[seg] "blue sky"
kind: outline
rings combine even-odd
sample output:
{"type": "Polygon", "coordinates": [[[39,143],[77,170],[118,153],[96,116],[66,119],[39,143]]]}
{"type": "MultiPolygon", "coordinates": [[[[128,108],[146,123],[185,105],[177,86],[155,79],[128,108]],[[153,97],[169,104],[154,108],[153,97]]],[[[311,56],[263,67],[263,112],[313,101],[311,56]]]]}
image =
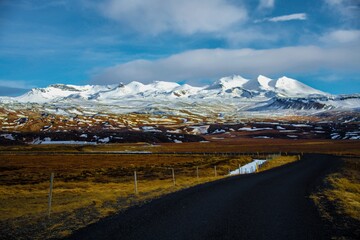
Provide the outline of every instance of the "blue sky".
{"type": "Polygon", "coordinates": [[[222,76],[239,74],[247,78],[255,78],[259,73],[275,79],[284,75],[295,78],[313,87],[332,93],[360,93],[360,4],[358,0],[225,0],[77,0],[1,0],[0,5],[0,95],[17,95],[33,87],[43,87],[54,83],[77,84],[110,84],[122,82],[126,83],[135,80],[147,83],[157,80],[173,81],[195,85],[207,84],[222,76]]]}

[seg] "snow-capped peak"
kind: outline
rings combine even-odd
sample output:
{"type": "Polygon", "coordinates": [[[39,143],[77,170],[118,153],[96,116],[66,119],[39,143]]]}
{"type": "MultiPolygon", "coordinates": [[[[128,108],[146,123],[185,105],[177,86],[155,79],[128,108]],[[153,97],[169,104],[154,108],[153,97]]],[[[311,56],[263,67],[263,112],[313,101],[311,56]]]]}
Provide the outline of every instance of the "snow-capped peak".
{"type": "Polygon", "coordinates": [[[265,76],[261,75],[260,74],[257,78],[257,80],[262,88],[265,90],[274,90],[274,88],[275,87],[271,86],[271,82],[275,81],[274,80],[265,76]]]}
{"type": "Polygon", "coordinates": [[[154,89],[162,91],[169,92],[173,90],[175,88],[181,85],[177,84],[179,83],[173,82],[158,81],[155,81],[155,82],[148,85],[150,86],[154,89]]]}
{"type": "Polygon", "coordinates": [[[238,75],[234,75],[232,76],[224,77],[215,82],[210,86],[207,88],[208,90],[221,88],[221,89],[225,90],[234,88],[239,87],[243,87],[243,85],[247,83],[249,80],[242,77],[243,76],[238,75]]]}
{"type": "Polygon", "coordinates": [[[274,81],[273,80],[262,75],[259,75],[258,78],[249,80],[249,81],[244,84],[243,87],[245,89],[255,91],[274,91],[274,88],[270,86],[270,82],[274,81]]]}
{"type": "Polygon", "coordinates": [[[125,88],[127,88],[129,92],[133,92],[134,93],[146,91],[148,88],[148,86],[140,82],[134,81],[131,82],[125,85],[125,88]]]}
{"type": "Polygon", "coordinates": [[[287,97],[304,97],[312,95],[327,95],[327,94],[321,91],[315,89],[298,81],[294,79],[283,76],[276,81],[275,86],[275,91],[280,94],[287,97]]]}

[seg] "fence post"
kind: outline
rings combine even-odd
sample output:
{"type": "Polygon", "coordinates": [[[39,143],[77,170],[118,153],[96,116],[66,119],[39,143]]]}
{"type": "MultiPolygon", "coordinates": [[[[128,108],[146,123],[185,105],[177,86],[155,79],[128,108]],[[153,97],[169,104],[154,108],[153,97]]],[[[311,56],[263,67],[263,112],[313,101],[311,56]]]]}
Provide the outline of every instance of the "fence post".
{"type": "Polygon", "coordinates": [[[241,167],[239,163],[239,176],[241,173],[241,167]]]}
{"type": "Polygon", "coordinates": [[[176,186],[176,182],[175,175],[174,168],[172,168],[172,175],[173,181],[173,185],[176,186]]]}
{"type": "Polygon", "coordinates": [[[199,178],[199,167],[197,165],[196,170],[196,174],[198,180],[199,178]]]}
{"type": "Polygon", "coordinates": [[[217,176],[217,170],[215,165],[214,167],[214,174],[216,178],[217,176]]]}
{"type": "Polygon", "coordinates": [[[48,217],[50,217],[52,204],[52,199],[53,185],[54,177],[54,173],[51,173],[50,180],[49,196],[48,203],[48,217]]]}
{"type": "Polygon", "coordinates": [[[138,190],[137,179],[137,173],[138,172],[134,171],[134,189],[136,196],[138,194],[138,190]]]}

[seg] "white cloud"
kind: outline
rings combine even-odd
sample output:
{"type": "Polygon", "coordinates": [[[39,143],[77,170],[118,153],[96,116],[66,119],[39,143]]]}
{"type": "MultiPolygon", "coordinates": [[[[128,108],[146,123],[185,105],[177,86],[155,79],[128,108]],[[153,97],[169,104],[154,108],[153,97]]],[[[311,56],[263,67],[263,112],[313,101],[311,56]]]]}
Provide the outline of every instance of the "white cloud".
{"type": "Polygon", "coordinates": [[[230,27],[235,24],[241,23],[246,20],[247,16],[246,9],[232,4],[225,0],[184,0],[180,1],[176,0],[169,0],[165,1],[161,0],[107,0],[103,3],[96,5],[98,10],[106,17],[116,21],[126,28],[130,28],[138,32],[154,34],[155,35],[164,32],[174,32],[180,34],[192,34],[200,32],[220,32],[230,27]]]}
{"type": "Polygon", "coordinates": [[[324,42],[332,44],[338,44],[336,43],[345,44],[357,42],[358,44],[360,40],[360,30],[337,30],[333,31],[324,35],[321,39],[324,42]]]}
{"type": "Polygon", "coordinates": [[[360,5],[359,0],[324,0],[325,3],[334,13],[339,14],[339,12],[342,16],[342,20],[346,21],[353,20],[358,23],[358,20],[360,12],[360,5]]]}
{"type": "Polygon", "coordinates": [[[253,22],[257,23],[266,22],[266,21],[273,22],[282,22],[287,21],[302,20],[306,20],[307,18],[307,14],[305,13],[294,13],[296,14],[292,14],[280,16],[269,18],[265,18],[260,20],[256,20],[253,22]]]}
{"type": "Polygon", "coordinates": [[[307,19],[307,15],[304,13],[295,13],[297,14],[293,14],[287,15],[279,16],[271,18],[264,19],[265,21],[276,22],[286,21],[299,20],[305,20],[307,19]]]}
{"type": "Polygon", "coordinates": [[[275,0],[260,0],[258,7],[260,9],[270,9],[274,8],[275,2],[275,0]]]}
{"type": "Polygon", "coordinates": [[[230,46],[234,47],[238,47],[240,45],[246,43],[244,44],[250,43],[255,41],[258,43],[269,42],[273,42],[277,41],[279,37],[279,33],[269,32],[265,32],[260,29],[257,29],[253,27],[254,28],[248,29],[244,29],[240,31],[235,31],[223,34],[220,36],[225,38],[230,46]]]}
{"type": "Polygon", "coordinates": [[[212,79],[227,75],[236,74],[241,74],[249,76],[255,76],[259,74],[274,75],[279,75],[291,73],[315,72],[320,70],[329,69],[333,71],[358,71],[360,63],[360,55],[355,53],[360,51],[359,46],[357,49],[347,48],[322,48],[314,46],[306,46],[302,47],[290,47],[264,50],[244,49],[231,50],[221,49],[202,49],[189,51],[173,55],[169,57],[153,61],[145,60],[137,60],[117,65],[106,69],[94,77],[93,81],[102,84],[125,82],[136,80],[146,83],[156,80],[175,81],[186,80],[192,83],[205,79],[212,79]]]}

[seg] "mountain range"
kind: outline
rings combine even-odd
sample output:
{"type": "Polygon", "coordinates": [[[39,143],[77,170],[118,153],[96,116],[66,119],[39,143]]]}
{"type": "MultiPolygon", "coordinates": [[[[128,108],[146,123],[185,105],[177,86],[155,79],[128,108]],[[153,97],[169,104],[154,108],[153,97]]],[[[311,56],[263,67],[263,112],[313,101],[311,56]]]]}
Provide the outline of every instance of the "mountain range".
{"type": "Polygon", "coordinates": [[[204,114],[210,111],[220,112],[219,107],[232,113],[241,111],[256,112],[278,109],[299,110],[321,110],[338,109],[351,110],[358,109],[360,105],[360,94],[344,95],[332,95],[313,88],[293,79],[286,77],[282,77],[278,79],[271,79],[261,75],[254,79],[246,79],[237,75],[221,78],[210,85],[199,87],[194,87],[187,84],[182,85],[172,82],[157,81],[150,84],[144,84],[134,81],[127,84],[105,85],[88,85],[82,86],[59,84],[51,85],[45,88],[35,88],[20,97],[0,97],[0,104],[31,104],[48,105],[65,110],[74,106],[78,108],[93,108],[97,111],[103,112],[124,113],[136,112],[149,113],[156,111],[167,112],[181,111],[185,108],[193,107],[195,111],[204,114]]]}
{"type": "Polygon", "coordinates": [[[197,87],[170,82],[159,81],[148,84],[137,82],[104,86],[98,85],[88,85],[82,86],[59,84],[51,85],[45,88],[35,88],[20,97],[0,97],[0,144],[40,143],[53,143],[77,141],[77,143],[135,142],[169,142],[204,141],[202,137],[193,135],[207,136],[211,141],[224,138],[248,138],[325,139],[360,139],[360,94],[344,95],[332,95],[313,88],[293,79],[286,77],[271,79],[261,75],[255,79],[246,79],[237,75],[222,78],[207,86],[197,87]],[[213,134],[221,134],[220,138],[210,136],[213,134]]]}
{"type": "Polygon", "coordinates": [[[98,85],[92,85],[80,86],[59,84],[51,85],[45,88],[36,88],[21,96],[11,99],[20,102],[30,102],[41,103],[80,99],[108,103],[125,98],[189,98],[193,99],[214,98],[271,98],[276,96],[281,97],[293,97],[297,98],[302,97],[330,96],[328,94],[310,87],[296,80],[290,78],[284,77],[277,79],[271,79],[261,75],[255,79],[249,80],[242,77],[233,75],[235,76],[221,78],[210,86],[194,87],[187,84],[182,85],[172,82],[157,81],[147,85],[134,81],[127,84],[108,85],[104,86],[98,85]]]}

